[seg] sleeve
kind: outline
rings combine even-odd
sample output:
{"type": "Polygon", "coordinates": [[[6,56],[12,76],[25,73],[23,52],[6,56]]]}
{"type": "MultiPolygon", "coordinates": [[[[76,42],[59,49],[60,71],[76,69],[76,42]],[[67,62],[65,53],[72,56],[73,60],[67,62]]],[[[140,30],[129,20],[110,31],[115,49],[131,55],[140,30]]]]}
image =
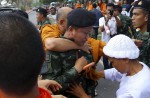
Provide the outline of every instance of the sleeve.
{"type": "Polygon", "coordinates": [[[58,34],[60,33],[56,31],[55,27],[51,27],[54,25],[45,24],[47,25],[43,26],[40,33],[43,43],[45,43],[45,39],[48,38],[52,38],[61,36],[58,34]]]}
{"type": "Polygon", "coordinates": [[[138,97],[133,97],[131,94],[127,93],[124,94],[116,97],[119,98],[136,98],[138,97]]]}
{"type": "Polygon", "coordinates": [[[114,68],[109,69],[105,70],[104,69],[105,78],[111,80],[112,81],[116,81],[120,82],[121,79],[123,75],[114,68]]]}
{"type": "Polygon", "coordinates": [[[103,17],[99,19],[99,26],[104,26],[104,19],[103,21],[104,17],[103,17]]]}

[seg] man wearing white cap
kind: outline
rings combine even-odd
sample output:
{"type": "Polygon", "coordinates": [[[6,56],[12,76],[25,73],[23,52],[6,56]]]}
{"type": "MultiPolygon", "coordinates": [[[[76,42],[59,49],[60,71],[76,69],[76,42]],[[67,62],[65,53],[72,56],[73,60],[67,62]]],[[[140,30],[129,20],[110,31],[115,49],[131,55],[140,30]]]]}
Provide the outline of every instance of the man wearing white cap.
{"type": "Polygon", "coordinates": [[[120,82],[120,86],[116,93],[117,98],[149,98],[150,96],[150,82],[149,84],[150,78],[150,71],[147,65],[137,60],[137,59],[139,56],[139,50],[132,40],[128,37],[124,35],[118,35],[114,37],[113,37],[103,49],[104,54],[107,56],[108,56],[110,62],[112,62],[112,65],[114,68],[102,71],[103,77],[110,80],[115,81],[115,80],[120,82]]]}
{"type": "MultiPolygon", "coordinates": [[[[121,35],[117,35],[111,39],[103,49],[104,54],[107,56],[108,56],[110,63],[111,61],[114,68],[108,69],[100,72],[99,76],[103,78],[111,80],[120,82],[120,84],[119,88],[116,92],[116,98],[150,98],[150,82],[149,84],[150,78],[150,71],[148,66],[142,62],[138,61],[137,59],[139,56],[139,50],[133,41],[128,37],[124,35],[120,34],[121,35]]],[[[72,87],[71,92],[75,95],[79,94],[77,95],[84,96],[81,98],[89,98],[85,96],[87,95],[83,90],[81,85],[76,85],[72,87]]]]}

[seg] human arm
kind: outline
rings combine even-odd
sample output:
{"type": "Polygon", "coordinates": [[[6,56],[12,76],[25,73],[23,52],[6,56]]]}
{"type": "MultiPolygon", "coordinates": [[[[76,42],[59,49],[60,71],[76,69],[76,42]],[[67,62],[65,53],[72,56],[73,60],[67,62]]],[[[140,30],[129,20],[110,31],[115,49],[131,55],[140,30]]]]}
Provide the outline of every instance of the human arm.
{"type": "MultiPolygon", "coordinates": [[[[73,67],[66,70],[67,69],[61,69],[64,67],[65,68],[66,65],[62,65],[60,66],[64,66],[60,69],[64,70],[60,73],[62,74],[60,75],[55,76],[54,80],[61,84],[63,88],[62,87],[61,91],[65,91],[70,85],[72,82],[73,81],[77,78],[79,74],[83,69],[83,68],[87,63],[86,59],[83,57],[79,58],[75,63],[75,67],[74,65],[73,67]]],[[[60,70],[58,68],[54,70],[60,70]]]]}
{"type": "Polygon", "coordinates": [[[60,85],[60,84],[53,80],[49,80],[47,79],[45,80],[38,80],[38,86],[46,90],[51,93],[53,92],[51,91],[56,91],[60,89],[61,88],[63,87],[60,85]]]}
{"type": "Polygon", "coordinates": [[[66,91],[69,93],[77,97],[78,98],[91,98],[91,96],[87,94],[86,93],[83,88],[81,84],[81,82],[79,85],[75,83],[76,84],[74,84],[71,86],[69,91],[66,91]]]}
{"type": "Polygon", "coordinates": [[[77,44],[70,40],[62,38],[47,38],[45,41],[45,46],[47,50],[58,51],[58,52],[62,52],[75,49],[81,49],[86,52],[89,53],[89,49],[91,49],[89,45],[87,44],[89,43],[85,43],[84,46],[78,46],[77,44]]]}
{"type": "Polygon", "coordinates": [[[122,74],[115,69],[116,68],[112,68],[110,69],[104,70],[104,73],[105,79],[108,79],[112,81],[116,81],[120,82],[121,78],[122,78],[122,74]]]}
{"type": "Polygon", "coordinates": [[[104,30],[104,24],[105,20],[104,22],[104,17],[103,17],[99,19],[99,28],[102,33],[104,30]]]}
{"type": "Polygon", "coordinates": [[[122,25],[122,23],[120,19],[116,13],[114,11],[113,15],[115,18],[117,25],[117,27],[121,27],[122,25]]]}

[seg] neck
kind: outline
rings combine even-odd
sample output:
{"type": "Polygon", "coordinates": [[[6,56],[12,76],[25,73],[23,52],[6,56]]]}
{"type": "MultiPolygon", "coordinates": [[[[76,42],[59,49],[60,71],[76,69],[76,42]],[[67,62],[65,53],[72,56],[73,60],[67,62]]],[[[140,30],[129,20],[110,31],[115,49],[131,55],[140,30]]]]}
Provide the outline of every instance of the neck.
{"type": "Polygon", "coordinates": [[[64,35],[64,37],[69,38],[69,34],[67,30],[64,35]]]}
{"type": "Polygon", "coordinates": [[[147,23],[145,24],[144,25],[140,27],[140,30],[142,34],[146,32],[147,32],[147,23]]]}
{"type": "Polygon", "coordinates": [[[38,85],[37,84],[29,93],[21,96],[20,94],[20,96],[16,95],[10,95],[6,94],[2,95],[2,97],[0,98],[37,98],[38,97],[40,93],[39,90],[38,85]]]}
{"type": "Polygon", "coordinates": [[[140,71],[142,70],[143,66],[137,61],[128,61],[131,62],[129,64],[130,68],[129,66],[129,71],[127,72],[127,76],[132,76],[136,74],[140,71]]]}
{"type": "Polygon", "coordinates": [[[42,18],[41,22],[44,22],[46,18],[42,18]]]}

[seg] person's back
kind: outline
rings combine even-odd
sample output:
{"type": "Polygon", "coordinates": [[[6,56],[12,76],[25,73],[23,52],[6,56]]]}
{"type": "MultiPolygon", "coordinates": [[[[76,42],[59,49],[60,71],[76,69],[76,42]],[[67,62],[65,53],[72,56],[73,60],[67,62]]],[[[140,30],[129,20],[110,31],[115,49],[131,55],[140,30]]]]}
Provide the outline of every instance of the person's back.
{"type": "Polygon", "coordinates": [[[42,89],[39,89],[37,83],[37,79],[40,72],[44,57],[44,51],[41,39],[39,34],[37,30],[33,25],[33,24],[23,17],[22,16],[10,13],[2,13],[4,14],[0,14],[0,41],[0,47],[1,45],[0,52],[0,96],[3,98],[51,98],[51,95],[46,91],[42,89]]]}

